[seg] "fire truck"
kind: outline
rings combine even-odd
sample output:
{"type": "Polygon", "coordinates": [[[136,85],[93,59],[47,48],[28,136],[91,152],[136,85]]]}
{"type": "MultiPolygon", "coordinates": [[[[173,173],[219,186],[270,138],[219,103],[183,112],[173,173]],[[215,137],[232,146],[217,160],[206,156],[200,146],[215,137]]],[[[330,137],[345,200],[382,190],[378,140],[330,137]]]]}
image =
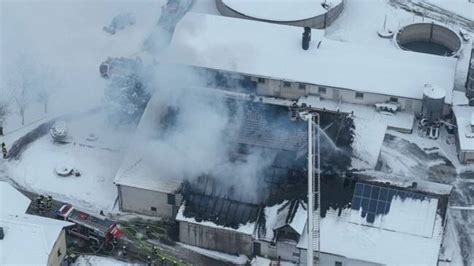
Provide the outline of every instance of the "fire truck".
{"type": "Polygon", "coordinates": [[[85,240],[94,242],[98,245],[119,239],[122,237],[123,233],[118,227],[116,223],[108,219],[94,216],[76,209],[70,204],[65,204],[56,211],[56,216],[61,219],[74,223],[76,225],[68,229],[68,233],[74,236],[81,238],[85,240]]]}

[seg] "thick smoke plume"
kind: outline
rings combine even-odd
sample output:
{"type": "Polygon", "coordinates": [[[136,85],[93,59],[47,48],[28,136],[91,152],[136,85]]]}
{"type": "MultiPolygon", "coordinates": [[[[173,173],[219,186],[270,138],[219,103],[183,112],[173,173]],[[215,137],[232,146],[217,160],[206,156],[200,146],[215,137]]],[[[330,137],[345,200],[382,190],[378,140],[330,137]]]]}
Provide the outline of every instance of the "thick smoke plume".
{"type": "Polygon", "coordinates": [[[213,193],[221,197],[255,203],[263,200],[257,196],[261,178],[261,172],[272,163],[273,155],[257,150],[251,150],[243,154],[237,154],[237,146],[233,137],[232,131],[237,130],[244,119],[240,103],[234,103],[236,108],[229,108],[228,99],[209,93],[202,89],[208,82],[207,78],[190,68],[166,65],[156,66],[154,79],[152,83],[155,89],[154,94],[144,115],[138,131],[143,141],[139,151],[149,164],[153,165],[159,178],[170,178],[183,179],[191,183],[195,182],[200,176],[209,176],[218,187],[213,193]]]}

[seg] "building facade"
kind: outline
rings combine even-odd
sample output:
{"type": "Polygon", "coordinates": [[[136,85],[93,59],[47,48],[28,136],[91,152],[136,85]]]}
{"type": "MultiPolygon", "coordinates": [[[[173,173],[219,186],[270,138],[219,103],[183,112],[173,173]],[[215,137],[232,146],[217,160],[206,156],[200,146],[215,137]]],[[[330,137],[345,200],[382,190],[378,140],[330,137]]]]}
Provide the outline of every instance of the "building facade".
{"type": "Polygon", "coordinates": [[[125,185],[117,184],[117,186],[119,197],[119,206],[122,211],[134,212],[146,215],[170,218],[174,218],[176,215],[182,200],[182,197],[180,193],[176,191],[175,192],[171,191],[167,192],[136,187],[125,185]]]}

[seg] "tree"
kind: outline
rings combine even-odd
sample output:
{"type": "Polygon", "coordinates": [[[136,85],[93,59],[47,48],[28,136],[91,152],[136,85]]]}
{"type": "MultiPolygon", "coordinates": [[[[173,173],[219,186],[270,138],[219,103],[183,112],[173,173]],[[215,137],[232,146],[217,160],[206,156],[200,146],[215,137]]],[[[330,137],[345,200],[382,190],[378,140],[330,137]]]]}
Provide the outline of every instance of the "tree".
{"type": "Polygon", "coordinates": [[[21,119],[21,124],[24,125],[25,121],[25,112],[27,107],[31,102],[31,92],[33,89],[34,83],[33,73],[30,67],[25,65],[18,65],[16,71],[12,72],[8,79],[8,86],[10,90],[12,97],[13,101],[16,105],[16,112],[20,115],[21,119]]]}
{"type": "Polygon", "coordinates": [[[151,96],[152,95],[143,81],[143,78],[136,74],[133,73],[125,76],[114,77],[106,88],[104,98],[105,104],[109,112],[109,116],[114,124],[132,124],[137,123],[142,115],[147,104],[151,96]]]}

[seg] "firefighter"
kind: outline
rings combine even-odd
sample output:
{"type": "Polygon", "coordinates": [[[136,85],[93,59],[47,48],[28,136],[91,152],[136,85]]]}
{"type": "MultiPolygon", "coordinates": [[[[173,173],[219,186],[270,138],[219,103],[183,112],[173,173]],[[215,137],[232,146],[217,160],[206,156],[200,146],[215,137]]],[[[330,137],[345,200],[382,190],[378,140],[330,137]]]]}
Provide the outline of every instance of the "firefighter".
{"type": "Polygon", "coordinates": [[[125,245],[123,246],[122,247],[122,255],[123,257],[127,257],[127,250],[125,245]]]}
{"type": "Polygon", "coordinates": [[[160,251],[157,246],[154,245],[153,248],[153,254],[158,257],[162,256],[160,255],[160,251]]]}
{"type": "Polygon", "coordinates": [[[43,195],[39,195],[36,199],[36,207],[39,211],[41,203],[44,201],[44,197],[43,195]]]}
{"type": "Polygon", "coordinates": [[[3,156],[3,157],[5,160],[7,156],[7,152],[6,145],[3,141],[1,145],[3,156]]]}
{"type": "Polygon", "coordinates": [[[146,226],[145,231],[147,237],[150,238],[151,238],[152,235],[151,230],[149,226],[146,226]]]}
{"type": "Polygon", "coordinates": [[[52,208],[52,196],[50,195],[48,195],[45,200],[46,202],[46,208],[49,212],[52,208]]]}
{"type": "Polygon", "coordinates": [[[39,204],[38,209],[41,214],[45,212],[46,204],[45,206],[45,201],[43,200],[41,200],[39,204]]]}

